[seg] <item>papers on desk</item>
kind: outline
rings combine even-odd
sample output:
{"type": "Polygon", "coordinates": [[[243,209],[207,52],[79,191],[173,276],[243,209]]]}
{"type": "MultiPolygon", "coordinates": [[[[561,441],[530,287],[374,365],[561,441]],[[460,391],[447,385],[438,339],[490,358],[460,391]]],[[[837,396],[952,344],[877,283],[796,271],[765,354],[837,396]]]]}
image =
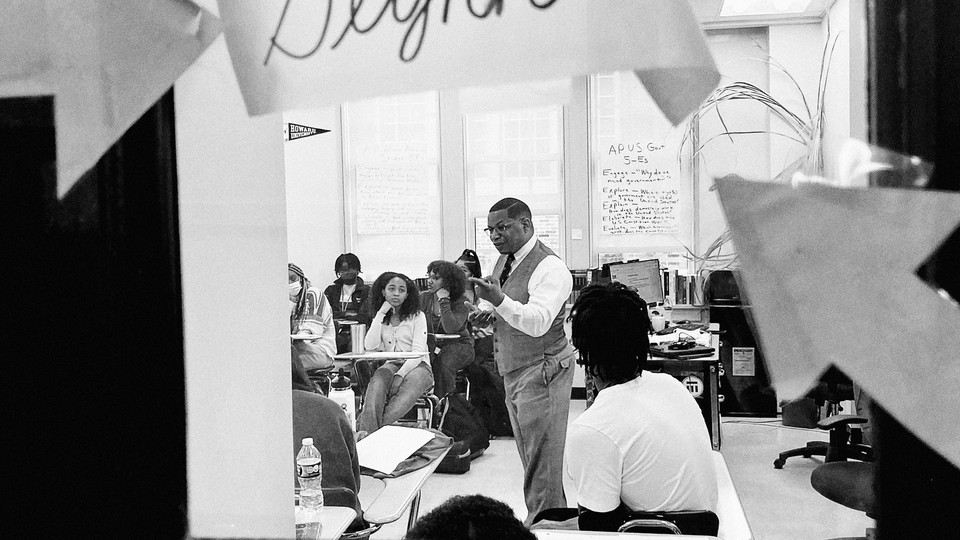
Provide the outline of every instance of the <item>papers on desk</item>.
{"type": "Polygon", "coordinates": [[[360,467],[366,467],[387,474],[393,472],[399,463],[409,457],[426,443],[434,438],[434,434],[426,430],[391,425],[382,427],[358,442],[356,446],[360,467]]]}

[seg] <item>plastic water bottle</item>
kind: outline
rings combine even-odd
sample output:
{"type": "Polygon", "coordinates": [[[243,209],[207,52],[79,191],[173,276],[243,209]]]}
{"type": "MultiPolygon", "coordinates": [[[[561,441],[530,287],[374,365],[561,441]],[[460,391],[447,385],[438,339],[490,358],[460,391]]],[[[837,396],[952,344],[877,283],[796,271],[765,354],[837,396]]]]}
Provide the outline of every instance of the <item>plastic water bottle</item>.
{"type": "Polygon", "coordinates": [[[342,408],[345,413],[352,430],[356,432],[356,399],[355,394],[352,388],[350,379],[345,374],[342,367],[337,376],[332,379],[330,392],[328,397],[342,408]]]}
{"type": "Polygon", "coordinates": [[[322,466],[321,455],[314,445],[312,438],[303,438],[302,445],[296,459],[297,475],[300,486],[300,506],[305,509],[316,510],[323,506],[323,494],[321,486],[322,478],[322,466]]]}

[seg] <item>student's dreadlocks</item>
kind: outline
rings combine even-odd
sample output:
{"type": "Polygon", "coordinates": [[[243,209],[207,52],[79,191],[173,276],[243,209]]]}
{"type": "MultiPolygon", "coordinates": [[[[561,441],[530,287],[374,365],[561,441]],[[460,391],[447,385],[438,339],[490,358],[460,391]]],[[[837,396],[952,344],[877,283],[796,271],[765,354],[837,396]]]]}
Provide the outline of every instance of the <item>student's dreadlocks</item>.
{"type": "Polygon", "coordinates": [[[582,289],[572,309],[569,319],[572,323],[572,344],[579,351],[579,362],[592,376],[599,376],[610,382],[622,382],[632,379],[644,369],[649,349],[648,332],[650,325],[646,304],[637,293],[617,282],[606,285],[591,285],[582,289]]]}

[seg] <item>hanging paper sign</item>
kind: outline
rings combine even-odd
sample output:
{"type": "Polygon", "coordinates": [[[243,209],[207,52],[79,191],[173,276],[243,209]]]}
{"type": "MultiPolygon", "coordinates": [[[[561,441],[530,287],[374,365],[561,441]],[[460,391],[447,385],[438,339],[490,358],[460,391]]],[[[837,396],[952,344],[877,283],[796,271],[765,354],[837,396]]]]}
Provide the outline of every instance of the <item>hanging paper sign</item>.
{"type": "Polygon", "coordinates": [[[699,25],[687,2],[672,0],[593,0],[589,2],[565,0],[527,0],[479,2],[412,2],[336,0],[317,2],[310,0],[222,0],[218,3],[231,58],[250,115],[257,115],[275,111],[327,106],[364,98],[450,88],[487,86],[633,69],[669,119],[676,124],[714,89],[720,78],[699,25]]]}
{"type": "Polygon", "coordinates": [[[960,193],[884,188],[854,189],[807,183],[795,189],[785,185],[727,177],[715,182],[740,260],[742,283],[752,306],[756,327],[777,395],[787,398],[801,397],[829,365],[836,365],[903,425],[956,466],[960,466],[960,426],[930,411],[960,411],[960,367],[956,360],[956,329],[960,327],[960,308],[917,275],[917,270],[960,224],[960,193]]]}
{"type": "Polygon", "coordinates": [[[79,0],[17,2],[16,9],[6,10],[0,24],[0,96],[54,95],[57,144],[57,193],[61,198],[100,158],[146,110],[154,104],[220,33],[219,20],[192,2],[179,0],[132,2],[124,0],[103,0],[96,2],[79,0]]]}

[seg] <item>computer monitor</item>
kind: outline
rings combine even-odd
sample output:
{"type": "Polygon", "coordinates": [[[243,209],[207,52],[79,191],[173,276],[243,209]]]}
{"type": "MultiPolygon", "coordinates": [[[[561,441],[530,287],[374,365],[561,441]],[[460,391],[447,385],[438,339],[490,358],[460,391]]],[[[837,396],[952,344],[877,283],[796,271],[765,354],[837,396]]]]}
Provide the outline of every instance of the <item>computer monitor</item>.
{"type": "Polygon", "coordinates": [[[615,281],[636,289],[640,297],[648,304],[664,303],[662,275],[658,258],[647,260],[638,260],[616,263],[608,263],[604,265],[609,271],[609,278],[611,282],[615,281]]]}

